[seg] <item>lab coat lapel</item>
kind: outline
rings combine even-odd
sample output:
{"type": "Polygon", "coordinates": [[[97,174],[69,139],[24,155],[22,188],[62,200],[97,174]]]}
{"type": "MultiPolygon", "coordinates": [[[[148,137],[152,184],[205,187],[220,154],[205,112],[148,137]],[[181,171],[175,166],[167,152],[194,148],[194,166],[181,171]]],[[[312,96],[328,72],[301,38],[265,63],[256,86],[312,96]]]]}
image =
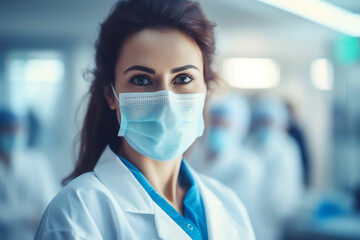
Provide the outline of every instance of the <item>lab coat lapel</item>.
{"type": "Polygon", "coordinates": [[[208,240],[227,239],[251,239],[249,238],[242,238],[248,235],[248,231],[245,226],[237,225],[234,222],[221,201],[210,189],[209,190],[194,171],[193,172],[195,178],[199,184],[200,190],[204,204],[206,216],[208,235],[208,240]]]}
{"type": "Polygon", "coordinates": [[[158,206],[154,203],[156,227],[158,232],[158,234],[160,239],[169,240],[191,240],[191,239],[187,233],[174,221],[158,206]]]}
{"type": "Polygon", "coordinates": [[[154,222],[159,238],[169,240],[182,240],[191,239],[182,228],[165,213],[151,198],[130,171],[114,153],[111,149],[107,146],[94,169],[94,172],[99,179],[111,193],[123,211],[134,213],[141,214],[152,214],[154,217],[154,222]]]}
{"type": "Polygon", "coordinates": [[[153,202],[147,193],[133,175],[130,171],[122,162],[114,152],[107,146],[102,154],[95,167],[94,172],[107,189],[109,190],[116,200],[123,211],[137,213],[150,214],[154,214],[153,202]]]}

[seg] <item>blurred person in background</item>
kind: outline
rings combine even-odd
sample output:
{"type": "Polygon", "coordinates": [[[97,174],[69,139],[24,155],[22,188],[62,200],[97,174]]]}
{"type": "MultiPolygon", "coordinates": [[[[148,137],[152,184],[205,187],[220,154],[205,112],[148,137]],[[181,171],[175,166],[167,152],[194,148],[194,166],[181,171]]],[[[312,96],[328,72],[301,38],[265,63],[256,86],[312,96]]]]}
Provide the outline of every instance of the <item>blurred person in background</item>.
{"type": "Polygon", "coordinates": [[[0,235],[2,240],[7,240],[20,239],[25,240],[34,238],[36,230],[42,215],[47,205],[56,193],[58,188],[53,179],[47,160],[42,153],[35,150],[26,149],[26,131],[25,124],[15,113],[3,107],[0,111],[0,235]]]}
{"type": "Polygon", "coordinates": [[[40,137],[41,131],[41,125],[39,120],[34,110],[35,109],[29,108],[26,115],[26,124],[28,132],[28,137],[27,146],[30,147],[37,147],[39,144],[40,137]]]}
{"type": "Polygon", "coordinates": [[[308,147],[305,135],[303,130],[298,121],[296,117],[296,110],[294,106],[290,101],[286,101],[286,107],[288,112],[289,118],[289,122],[287,130],[289,135],[292,136],[295,141],[296,141],[300,151],[301,156],[301,160],[303,171],[303,181],[306,187],[309,187],[310,183],[310,164],[308,147]]]}
{"type": "Polygon", "coordinates": [[[264,162],[265,168],[265,180],[262,186],[262,205],[264,214],[262,219],[263,221],[262,228],[259,232],[258,237],[259,240],[276,240],[281,239],[284,224],[287,219],[291,218],[296,211],[301,198],[303,189],[302,176],[302,169],[299,148],[296,143],[287,132],[288,120],[288,114],[284,103],[276,98],[263,98],[255,99],[252,105],[252,114],[253,118],[251,135],[249,139],[249,145],[255,152],[259,154],[264,162]]]}
{"type": "Polygon", "coordinates": [[[260,201],[260,189],[263,179],[264,172],[263,161],[250,149],[244,144],[250,125],[251,116],[249,106],[247,100],[238,93],[231,92],[224,97],[213,97],[209,103],[209,129],[206,135],[200,139],[193,147],[189,153],[189,162],[197,171],[206,175],[213,177],[232,189],[240,198],[247,209],[256,235],[258,231],[258,227],[261,223],[262,213],[259,207],[260,201]]]}

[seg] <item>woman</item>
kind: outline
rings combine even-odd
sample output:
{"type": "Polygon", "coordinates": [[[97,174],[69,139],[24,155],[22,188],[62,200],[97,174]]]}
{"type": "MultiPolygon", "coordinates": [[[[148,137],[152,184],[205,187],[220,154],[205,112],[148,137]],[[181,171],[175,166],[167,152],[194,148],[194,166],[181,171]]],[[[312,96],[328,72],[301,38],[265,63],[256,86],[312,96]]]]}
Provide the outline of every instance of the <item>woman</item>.
{"type": "Polygon", "coordinates": [[[47,209],[38,230],[36,239],[255,239],[245,210],[233,192],[213,180],[198,176],[183,160],[182,155],[198,136],[201,136],[204,128],[203,109],[208,84],[213,80],[214,74],[210,67],[214,50],[213,24],[204,17],[198,3],[182,0],[132,0],[119,2],[102,25],[96,45],[96,65],[93,82],[90,91],[90,100],[82,131],[79,160],[74,171],[67,180],[74,179],[56,196],[47,209]]]}

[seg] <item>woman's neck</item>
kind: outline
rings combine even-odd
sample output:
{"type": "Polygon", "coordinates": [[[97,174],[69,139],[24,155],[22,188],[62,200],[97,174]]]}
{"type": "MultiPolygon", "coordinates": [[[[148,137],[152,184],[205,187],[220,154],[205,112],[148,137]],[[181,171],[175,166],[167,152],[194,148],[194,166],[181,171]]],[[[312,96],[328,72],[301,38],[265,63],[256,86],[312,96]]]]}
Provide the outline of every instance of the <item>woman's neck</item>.
{"type": "Polygon", "coordinates": [[[125,139],[122,139],[122,146],[119,153],[121,155],[136,167],[140,171],[160,195],[166,199],[178,212],[182,214],[183,210],[183,200],[186,192],[187,191],[180,186],[178,178],[181,164],[182,156],[172,160],[163,162],[154,160],[143,155],[134,150],[127,142],[125,139]]]}

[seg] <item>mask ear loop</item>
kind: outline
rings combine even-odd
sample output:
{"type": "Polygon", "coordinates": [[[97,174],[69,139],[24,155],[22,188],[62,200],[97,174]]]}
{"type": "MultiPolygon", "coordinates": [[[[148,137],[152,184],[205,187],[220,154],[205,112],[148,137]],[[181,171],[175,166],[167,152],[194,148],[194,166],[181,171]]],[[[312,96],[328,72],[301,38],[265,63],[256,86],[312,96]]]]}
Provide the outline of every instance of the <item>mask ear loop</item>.
{"type": "Polygon", "coordinates": [[[119,98],[116,93],[112,83],[110,83],[111,87],[112,90],[114,95],[119,102],[119,98]]]}
{"type": "MultiPolygon", "coordinates": [[[[111,87],[112,90],[114,95],[118,101],[119,103],[119,97],[117,97],[115,90],[112,83],[110,83],[111,87]]],[[[116,114],[116,116],[119,124],[120,126],[121,122],[117,113],[116,114]]],[[[119,131],[120,133],[120,130],[119,131]]]]}

